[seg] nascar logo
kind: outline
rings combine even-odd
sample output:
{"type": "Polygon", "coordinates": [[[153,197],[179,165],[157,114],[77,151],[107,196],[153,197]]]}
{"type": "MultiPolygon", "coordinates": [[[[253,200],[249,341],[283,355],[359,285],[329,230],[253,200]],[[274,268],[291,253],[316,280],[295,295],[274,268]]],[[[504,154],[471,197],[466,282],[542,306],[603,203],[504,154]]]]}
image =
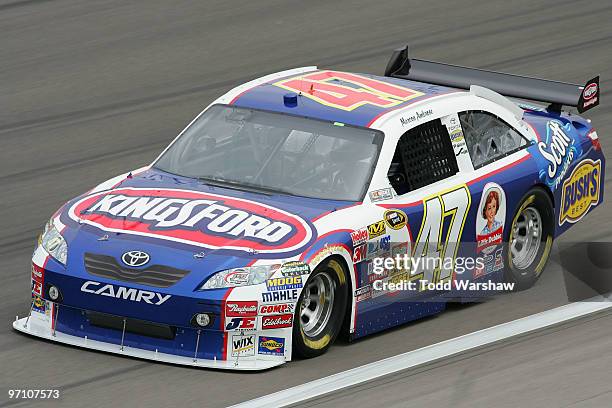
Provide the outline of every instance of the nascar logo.
{"type": "Polygon", "coordinates": [[[113,190],[101,192],[82,198],[71,206],[68,216],[76,222],[88,224],[106,231],[163,239],[213,249],[224,249],[276,254],[296,251],[305,247],[315,238],[315,232],[309,223],[302,218],[279,209],[247,200],[220,195],[187,190],[167,189],[120,188],[113,190]]]}
{"type": "Polygon", "coordinates": [[[601,160],[593,161],[587,158],[577,165],[572,172],[569,178],[564,181],[562,191],[559,225],[561,225],[565,222],[575,223],[582,218],[591,207],[599,202],[600,194],[600,186],[601,164],[601,160]]]}

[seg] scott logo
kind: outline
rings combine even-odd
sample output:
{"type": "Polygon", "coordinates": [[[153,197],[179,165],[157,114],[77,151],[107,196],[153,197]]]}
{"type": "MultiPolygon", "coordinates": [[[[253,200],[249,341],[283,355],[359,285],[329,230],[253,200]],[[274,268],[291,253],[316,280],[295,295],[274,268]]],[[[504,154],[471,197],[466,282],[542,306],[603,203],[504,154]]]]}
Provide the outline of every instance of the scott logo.
{"type": "Polygon", "coordinates": [[[564,181],[562,190],[561,207],[559,217],[559,225],[561,225],[566,221],[574,223],[581,219],[587,212],[590,208],[598,203],[600,198],[601,168],[601,161],[597,160],[596,162],[589,159],[585,159],[576,166],[569,178],[564,181]]]}
{"type": "Polygon", "coordinates": [[[574,140],[566,133],[569,129],[569,125],[563,126],[556,121],[549,121],[547,125],[547,132],[546,141],[539,141],[538,147],[541,154],[549,163],[548,167],[546,171],[541,170],[541,176],[546,176],[548,185],[555,188],[560,184],[575,156],[580,155],[579,146],[575,145],[574,140]]]}
{"type": "Polygon", "coordinates": [[[168,240],[213,249],[221,249],[244,251],[255,251],[259,253],[282,254],[302,249],[315,238],[315,232],[309,223],[297,216],[273,207],[242,199],[188,190],[164,189],[119,188],[114,190],[97,193],[81,199],[71,206],[68,214],[71,219],[80,223],[88,224],[106,231],[122,233],[168,240]]]}
{"type": "Polygon", "coordinates": [[[159,293],[120,286],[115,286],[111,284],[104,284],[93,281],[86,281],[81,287],[81,291],[83,292],[137,302],[144,302],[150,304],[159,306],[168,300],[172,295],[163,295],[159,293]]]}

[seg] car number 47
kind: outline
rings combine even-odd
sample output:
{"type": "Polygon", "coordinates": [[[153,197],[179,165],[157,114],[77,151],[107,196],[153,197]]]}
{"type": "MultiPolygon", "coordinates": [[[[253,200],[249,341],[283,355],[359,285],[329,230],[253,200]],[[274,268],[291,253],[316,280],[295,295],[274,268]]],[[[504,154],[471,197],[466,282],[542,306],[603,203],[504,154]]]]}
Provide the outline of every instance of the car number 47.
{"type": "Polygon", "coordinates": [[[413,250],[413,267],[411,271],[411,280],[421,280],[428,283],[435,283],[448,281],[452,278],[457,253],[467,215],[471,202],[470,192],[465,184],[461,186],[429,197],[423,200],[424,211],[422,224],[413,250]]]}

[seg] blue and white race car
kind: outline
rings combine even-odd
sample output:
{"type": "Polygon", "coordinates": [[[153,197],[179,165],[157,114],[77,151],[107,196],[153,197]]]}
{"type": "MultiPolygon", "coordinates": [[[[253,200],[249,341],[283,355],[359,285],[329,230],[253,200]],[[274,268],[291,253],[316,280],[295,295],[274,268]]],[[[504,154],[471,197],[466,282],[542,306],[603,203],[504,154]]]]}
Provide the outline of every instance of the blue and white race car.
{"type": "Polygon", "coordinates": [[[61,343],[152,360],[211,368],[257,370],[280,365],[296,356],[311,357],[323,354],[341,332],[354,339],[444,310],[450,296],[470,298],[478,288],[494,288],[511,283],[516,290],[532,286],[544,269],[554,240],[603,201],[604,159],[596,132],[588,119],[562,110],[564,105],[574,107],[581,113],[599,104],[599,77],[582,86],[410,59],[406,48],[394,52],[383,77],[304,67],[262,77],[227,92],[198,115],[151,165],[109,180],[67,203],[52,216],[41,235],[32,260],[32,303],[28,315],[13,322],[16,330],[61,343]],[[426,258],[448,260],[431,266],[418,261],[426,258]],[[549,103],[547,107],[523,104],[523,99],[549,103]]]}

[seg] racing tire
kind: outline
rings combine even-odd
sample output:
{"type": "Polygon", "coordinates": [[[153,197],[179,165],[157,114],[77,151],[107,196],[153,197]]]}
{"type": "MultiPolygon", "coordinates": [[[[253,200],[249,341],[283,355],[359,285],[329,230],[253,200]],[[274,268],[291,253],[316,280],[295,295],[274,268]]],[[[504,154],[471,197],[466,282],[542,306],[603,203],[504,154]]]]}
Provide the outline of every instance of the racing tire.
{"type": "Polygon", "coordinates": [[[506,242],[505,254],[506,266],[506,281],[515,283],[514,290],[518,291],[526,289],[534,285],[541,275],[549,258],[553,242],[554,226],[554,209],[549,194],[541,188],[534,188],[524,195],[513,217],[506,242]]]}
{"type": "Polygon", "coordinates": [[[348,288],[350,283],[347,271],[342,262],[334,258],[330,258],[314,271],[306,282],[296,305],[294,318],[293,335],[293,354],[303,358],[311,358],[324,354],[335,340],[342,327],[348,300],[348,288]]]}

